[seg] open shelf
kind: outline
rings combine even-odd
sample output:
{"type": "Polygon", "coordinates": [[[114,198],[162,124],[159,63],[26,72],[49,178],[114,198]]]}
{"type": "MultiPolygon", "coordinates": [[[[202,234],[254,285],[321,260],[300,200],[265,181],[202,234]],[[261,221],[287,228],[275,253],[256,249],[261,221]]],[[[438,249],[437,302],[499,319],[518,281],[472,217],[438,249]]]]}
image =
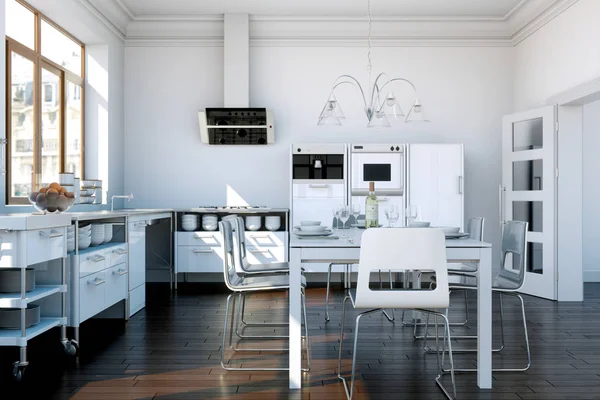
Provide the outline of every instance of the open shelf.
{"type": "Polygon", "coordinates": [[[21,329],[0,329],[0,346],[17,346],[22,347],[27,346],[27,341],[30,340],[54,327],[61,325],[66,324],[66,318],[54,317],[42,317],[39,323],[31,327],[26,329],[26,337],[21,337],[21,329]]]}
{"type": "MultiPolygon", "coordinates": [[[[120,246],[127,243],[125,242],[111,242],[97,246],[91,246],[83,250],[79,250],[79,255],[83,255],[100,250],[106,249],[119,246],[120,246]]],[[[75,251],[68,253],[70,255],[75,255],[75,251]]]]}
{"type": "Polygon", "coordinates": [[[0,308],[26,308],[28,303],[33,302],[53,294],[61,292],[66,292],[66,285],[36,285],[35,289],[26,293],[26,299],[22,301],[20,293],[0,293],[0,308]]]}

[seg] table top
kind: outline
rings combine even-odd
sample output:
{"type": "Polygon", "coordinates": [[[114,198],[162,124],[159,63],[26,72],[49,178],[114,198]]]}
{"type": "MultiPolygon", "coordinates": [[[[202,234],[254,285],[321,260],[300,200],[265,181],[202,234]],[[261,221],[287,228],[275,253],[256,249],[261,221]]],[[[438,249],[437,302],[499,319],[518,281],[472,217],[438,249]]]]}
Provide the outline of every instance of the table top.
{"type": "MultiPolygon", "coordinates": [[[[290,239],[289,243],[291,248],[360,248],[362,234],[366,231],[365,229],[353,228],[345,230],[346,239],[343,237],[344,233],[342,229],[334,229],[332,237],[340,237],[337,239],[322,237],[303,237],[301,238],[290,232],[290,239]]],[[[472,239],[467,238],[463,239],[446,239],[446,248],[488,248],[492,246],[490,243],[482,242],[472,239]]]]}

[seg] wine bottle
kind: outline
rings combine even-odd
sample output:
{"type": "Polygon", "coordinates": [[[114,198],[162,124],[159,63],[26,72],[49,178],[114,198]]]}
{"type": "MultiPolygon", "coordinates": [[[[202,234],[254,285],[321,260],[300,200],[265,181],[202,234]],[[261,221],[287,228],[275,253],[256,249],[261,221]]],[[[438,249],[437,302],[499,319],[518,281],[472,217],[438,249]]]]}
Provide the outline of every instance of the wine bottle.
{"type": "Polygon", "coordinates": [[[379,227],[378,216],[378,200],[375,194],[374,182],[369,182],[369,193],[366,199],[365,210],[365,228],[375,227],[379,227]]]}

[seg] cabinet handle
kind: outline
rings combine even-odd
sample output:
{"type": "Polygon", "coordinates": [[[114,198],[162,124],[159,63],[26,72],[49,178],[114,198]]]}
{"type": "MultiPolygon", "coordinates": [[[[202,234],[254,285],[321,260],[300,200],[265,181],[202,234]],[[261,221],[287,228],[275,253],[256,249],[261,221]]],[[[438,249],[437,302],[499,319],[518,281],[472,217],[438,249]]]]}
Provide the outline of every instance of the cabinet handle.
{"type": "Polygon", "coordinates": [[[194,248],[193,253],[211,253],[213,252],[212,248],[211,250],[201,250],[195,249],[194,248]]]}
{"type": "Polygon", "coordinates": [[[121,276],[127,274],[127,271],[123,269],[118,269],[117,271],[113,271],[113,275],[119,275],[121,276]]]}
{"type": "Polygon", "coordinates": [[[134,226],[137,227],[146,227],[147,225],[147,223],[145,222],[137,222],[139,223],[135,223],[134,226]]]}
{"type": "Polygon", "coordinates": [[[62,232],[52,229],[49,233],[46,231],[40,231],[39,234],[42,237],[47,239],[52,238],[60,237],[64,236],[62,232]]]}
{"type": "Polygon", "coordinates": [[[327,188],[330,186],[327,184],[309,184],[309,188],[319,188],[324,189],[322,188],[327,188]]]}
{"type": "Polygon", "coordinates": [[[195,234],[194,237],[194,239],[214,239],[215,235],[212,234],[208,235],[203,235],[195,234]]]}
{"type": "Polygon", "coordinates": [[[253,234],[249,234],[248,236],[249,238],[260,239],[268,239],[271,237],[268,235],[262,235],[258,234],[258,235],[253,234]]]}
{"type": "Polygon", "coordinates": [[[254,249],[250,249],[249,252],[254,253],[269,253],[269,250],[264,250],[254,249]]]}
{"type": "Polygon", "coordinates": [[[95,256],[86,258],[89,260],[98,263],[96,262],[101,262],[105,260],[105,257],[99,255],[95,255],[95,256]]]}
{"type": "Polygon", "coordinates": [[[106,281],[102,279],[98,278],[96,278],[92,281],[88,281],[88,284],[98,286],[103,284],[107,282],[106,281]]]}
{"type": "Polygon", "coordinates": [[[463,178],[464,177],[460,176],[458,178],[458,194],[463,194],[463,178]]]}
{"type": "Polygon", "coordinates": [[[123,249],[115,249],[117,250],[113,250],[113,254],[114,253],[118,255],[122,255],[127,254],[127,251],[123,249]]]}

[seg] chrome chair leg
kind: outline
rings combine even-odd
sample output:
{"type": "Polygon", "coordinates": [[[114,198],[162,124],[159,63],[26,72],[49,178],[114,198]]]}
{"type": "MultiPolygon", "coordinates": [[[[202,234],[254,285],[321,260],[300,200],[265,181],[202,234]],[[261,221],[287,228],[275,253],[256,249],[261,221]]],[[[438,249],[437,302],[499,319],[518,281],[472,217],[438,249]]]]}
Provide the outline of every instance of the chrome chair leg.
{"type": "Polygon", "coordinates": [[[242,292],[242,297],[243,303],[242,301],[241,318],[241,325],[249,327],[274,326],[285,326],[289,325],[289,322],[278,322],[274,323],[270,322],[269,323],[265,322],[261,323],[255,322],[246,322],[245,319],[245,314],[246,294],[242,292]]]}
{"type": "Polygon", "coordinates": [[[329,310],[329,303],[330,285],[331,277],[332,265],[334,264],[329,264],[327,278],[326,294],[325,305],[325,321],[328,322],[330,321],[329,310]]]}
{"type": "Polygon", "coordinates": [[[305,372],[310,371],[311,363],[311,355],[310,357],[311,350],[309,338],[309,331],[307,315],[306,306],[306,296],[305,289],[301,289],[301,295],[303,314],[304,318],[305,336],[304,338],[306,343],[307,361],[307,369],[301,369],[305,372]]]}
{"type": "Polygon", "coordinates": [[[246,293],[239,293],[240,301],[240,305],[238,308],[235,327],[236,327],[235,331],[236,335],[241,339],[284,339],[290,337],[287,335],[244,335],[243,332],[247,327],[265,327],[280,326],[282,327],[290,324],[285,322],[277,323],[245,323],[240,332],[240,321],[243,322],[243,318],[246,299],[246,293]]]}

